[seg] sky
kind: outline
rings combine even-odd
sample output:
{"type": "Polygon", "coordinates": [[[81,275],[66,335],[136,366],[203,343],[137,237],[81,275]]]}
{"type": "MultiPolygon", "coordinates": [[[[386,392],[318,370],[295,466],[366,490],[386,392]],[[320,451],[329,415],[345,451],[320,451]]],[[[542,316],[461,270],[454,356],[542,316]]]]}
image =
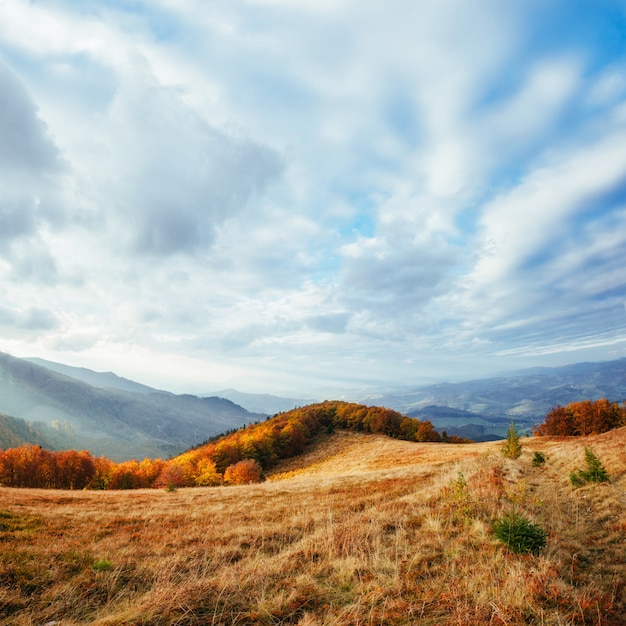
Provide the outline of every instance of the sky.
{"type": "Polygon", "coordinates": [[[0,351],[115,373],[162,389],[198,393],[232,386],[244,391],[323,397],[346,390],[385,388],[493,375],[526,367],[609,360],[626,357],[626,0],[128,0],[0,0],[0,351]]]}

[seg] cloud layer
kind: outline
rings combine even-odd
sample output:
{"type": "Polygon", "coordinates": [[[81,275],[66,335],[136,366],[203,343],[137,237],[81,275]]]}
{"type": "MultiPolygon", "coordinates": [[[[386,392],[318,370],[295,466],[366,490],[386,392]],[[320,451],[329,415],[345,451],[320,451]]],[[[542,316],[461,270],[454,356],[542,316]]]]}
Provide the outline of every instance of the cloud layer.
{"type": "Polygon", "coordinates": [[[566,4],[393,0],[385,6],[348,0],[296,3],[279,0],[94,2],[84,7],[62,0],[43,3],[3,0],[0,13],[0,350],[117,372],[167,389],[201,391],[228,384],[251,390],[312,394],[370,385],[411,384],[433,378],[470,377],[524,366],[626,357],[626,58],[619,42],[626,23],[626,10],[621,3],[604,0],[574,14],[566,4]]]}

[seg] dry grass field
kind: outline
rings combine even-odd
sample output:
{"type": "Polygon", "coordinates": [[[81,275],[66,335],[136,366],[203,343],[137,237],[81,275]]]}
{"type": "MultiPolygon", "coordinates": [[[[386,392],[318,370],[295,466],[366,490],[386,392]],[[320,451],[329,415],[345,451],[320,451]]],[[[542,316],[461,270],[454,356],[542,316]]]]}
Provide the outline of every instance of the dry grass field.
{"type": "Polygon", "coordinates": [[[524,454],[516,460],[504,459],[497,443],[454,445],[403,442],[373,435],[335,433],[306,455],[281,466],[265,483],[245,486],[112,492],[0,489],[0,623],[18,625],[261,624],[313,626],[434,624],[626,624],[626,431],[622,429],[594,437],[570,439],[523,439],[524,454]],[[547,545],[538,556],[512,554],[492,535],[491,522],[514,506],[549,532],[547,545]],[[611,483],[572,489],[568,473],[583,465],[584,447],[591,445],[611,475],[611,483]],[[547,464],[536,468],[530,463],[534,449],[546,454],[547,464]]]}

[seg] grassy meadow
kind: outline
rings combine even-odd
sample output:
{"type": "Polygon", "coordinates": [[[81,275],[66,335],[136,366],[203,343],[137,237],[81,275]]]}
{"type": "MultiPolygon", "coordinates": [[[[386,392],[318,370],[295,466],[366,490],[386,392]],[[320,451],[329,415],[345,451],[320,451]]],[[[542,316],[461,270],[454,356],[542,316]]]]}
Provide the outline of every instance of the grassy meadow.
{"type": "Polygon", "coordinates": [[[624,624],[626,619],[626,429],[592,437],[522,439],[523,453],[517,460],[505,459],[500,452],[501,442],[459,445],[397,441],[380,435],[339,432],[326,437],[306,454],[279,466],[265,483],[241,486],[129,491],[61,491],[0,488],[0,623],[19,626],[156,624],[171,625],[291,624],[299,626],[525,624],[624,624]],[[513,554],[493,536],[492,522],[514,508],[542,526],[548,533],[547,545],[538,556],[513,554]],[[608,470],[612,482],[573,489],[569,473],[584,465],[584,447],[591,445],[608,470]],[[548,462],[536,468],[531,462],[533,450],[544,454],[548,462]]]}

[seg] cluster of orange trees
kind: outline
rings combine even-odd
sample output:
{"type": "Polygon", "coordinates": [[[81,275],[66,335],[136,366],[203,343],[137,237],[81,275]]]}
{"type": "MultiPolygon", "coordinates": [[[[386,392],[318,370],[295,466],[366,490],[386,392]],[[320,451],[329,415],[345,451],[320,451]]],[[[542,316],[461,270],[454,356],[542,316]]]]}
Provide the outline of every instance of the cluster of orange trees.
{"type": "Polygon", "coordinates": [[[15,487],[71,489],[82,489],[86,488],[99,489],[118,489],[153,486],[165,465],[165,461],[146,459],[142,462],[130,461],[118,464],[104,457],[94,458],[89,451],[49,451],[38,445],[26,444],[0,452],[0,485],[15,487]]]}
{"type": "Polygon", "coordinates": [[[616,403],[611,403],[605,398],[595,401],[583,401],[570,403],[564,407],[560,405],[550,411],[546,416],[544,422],[535,428],[534,433],[539,436],[575,436],[599,434],[626,425],[626,403],[620,405],[616,403]]]}
{"type": "Polygon", "coordinates": [[[440,435],[429,421],[421,421],[382,407],[368,407],[358,404],[335,401],[310,405],[277,415],[267,421],[251,425],[197,447],[169,460],[153,459],[135,460],[117,463],[103,457],[95,458],[87,451],[52,452],[37,446],[25,445],[0,452],[0,486],[76,489],[128,489],[154,487],[204,486],[256,482],[262,479],[263,471],[269,469],[281,460],[298,455],[319,435],[341,429],[384,434],[391,437],[413,441],[426,441],[459,443],[465,440],[440,435]]]}

